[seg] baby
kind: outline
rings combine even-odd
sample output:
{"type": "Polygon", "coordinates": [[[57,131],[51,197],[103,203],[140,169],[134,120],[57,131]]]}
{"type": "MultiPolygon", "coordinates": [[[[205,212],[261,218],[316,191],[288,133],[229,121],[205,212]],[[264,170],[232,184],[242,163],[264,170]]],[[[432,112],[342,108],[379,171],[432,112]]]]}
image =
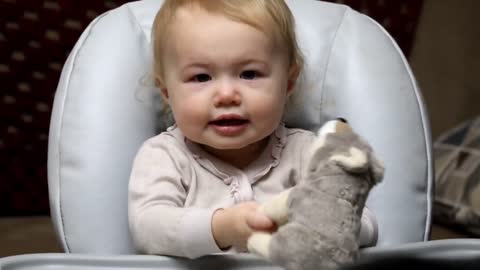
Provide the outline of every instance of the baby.
{"type": "MultiPolygon", "coordinates": [[[[310,131],[288,128],[282,122],[284,109],[294,90],[296,80],[303,66],[303,58],[296,42],[293,16],[283,0],[166,0],[155,18],[152,33],[154,56],[153,72],[164,101],[171,110],[175,124],[164,132],[146,141],[139,150],[134,162],[129,185],[129,220],[132,237],[140,252],[194,258],[213,253],[245,251],[247,240],[254,231],[274,231],[277,226],[257,209],[258,204],[302,181],[307,150],[315,135],[310,131]]],[[[374,245],[376,236],[376,220],[366,207],[363,212],[360,245],[374,245]]]]}

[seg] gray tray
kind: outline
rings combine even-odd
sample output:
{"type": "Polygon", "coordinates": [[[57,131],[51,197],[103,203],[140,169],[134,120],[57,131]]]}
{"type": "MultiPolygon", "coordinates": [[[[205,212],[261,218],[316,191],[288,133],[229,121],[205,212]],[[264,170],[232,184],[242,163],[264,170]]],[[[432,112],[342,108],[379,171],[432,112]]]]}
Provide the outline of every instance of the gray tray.
{"type": "Polygon", "coordinates": [[[149,269],[162,270],[199,269],[230,269],[241,270],[245,269],[264,270],[281,270],[281,268],[275,266],[253,255],[213,255],[194,260],[183,259],[159,256],[137,255],[92,255],[70,254],[41,254],[23,255],[0,258],[0,270],[55,270],[59,269],[72,270],[119,270],[123,269],[142,270],[149,269]]]}
{"type": "MultiPolygon", "coordinates": [[[[55,270],[59,269],[72,270],[120,270],[124,269],[141,270],[149,269],[162,270],[204,269],[265,270],[281,270],[282,268],[275,266],[264,260],[251,254],[233,255],[213,255],[194,260],[159,256],[137,255],[94,255],[72,254],[45,254],[22,255],[0,258],[0,270],[55,270]]],[[[451,239],[423,242],[409,243],[388,247],[375,247],[363,249],[357,265],[345,268],[345,270],[376,269],[405,269],[405,267],[397,268],[392,268],[392,265],[401,266],[397,262],[410,266],[415,263],[426,266],[427,270],[432,268],[428,266],[444,266],[436,269],[480,269],[480,239],[451,239]]]]}

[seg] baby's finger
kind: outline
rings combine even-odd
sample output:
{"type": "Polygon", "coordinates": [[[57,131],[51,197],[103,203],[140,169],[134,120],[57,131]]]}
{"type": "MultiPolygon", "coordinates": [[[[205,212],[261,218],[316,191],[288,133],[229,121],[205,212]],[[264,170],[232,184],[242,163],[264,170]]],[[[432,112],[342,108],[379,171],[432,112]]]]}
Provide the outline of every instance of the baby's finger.
{"type": "Polygon", "coordinates": [[[269,218],[263,214],[258,212],[255,212],[247,216],[247,225],[253,229],[254,230],[270,230],[274,228],[275,227],[275,223],[269,218]]]}

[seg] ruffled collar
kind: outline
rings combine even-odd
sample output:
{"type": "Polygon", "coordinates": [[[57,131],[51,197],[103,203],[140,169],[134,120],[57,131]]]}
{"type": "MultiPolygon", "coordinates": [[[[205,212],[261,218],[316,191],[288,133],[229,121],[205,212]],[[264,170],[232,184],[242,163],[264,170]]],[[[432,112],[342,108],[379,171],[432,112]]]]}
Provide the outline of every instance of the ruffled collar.
{"type": "Polygon", "coordinates": [[[251,184],[253,184],[265,175],[272,169],[278,166],[284,148],[287,142],[287,130],[282,122],[270,136],[268,144],[258,158],[256,159],[245,168],[239,169],[221,160],[207,152],[198,144],[187,139],[175,125],[169,128],[168,131],[173,132],[175,137],[179,139],[192,154],[193,158],[203,167],[224,181],[225,185],[230,185],[234,177],[242,177],[246,176],[251,184]]]}

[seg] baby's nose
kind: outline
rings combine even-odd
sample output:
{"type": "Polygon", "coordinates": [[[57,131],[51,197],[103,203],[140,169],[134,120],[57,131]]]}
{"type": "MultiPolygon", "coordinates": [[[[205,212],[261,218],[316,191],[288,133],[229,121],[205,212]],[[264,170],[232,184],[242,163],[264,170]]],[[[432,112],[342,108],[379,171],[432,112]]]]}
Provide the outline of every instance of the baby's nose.
{"type": "Polygon", "coordinates": [[[214,105],[218,107],[221,106],[237,106],[241,104],[241,96],[237,88],[233,82],[228,81],[224,81],[217,86],[217,90],[214,99],[214,105]]]}

